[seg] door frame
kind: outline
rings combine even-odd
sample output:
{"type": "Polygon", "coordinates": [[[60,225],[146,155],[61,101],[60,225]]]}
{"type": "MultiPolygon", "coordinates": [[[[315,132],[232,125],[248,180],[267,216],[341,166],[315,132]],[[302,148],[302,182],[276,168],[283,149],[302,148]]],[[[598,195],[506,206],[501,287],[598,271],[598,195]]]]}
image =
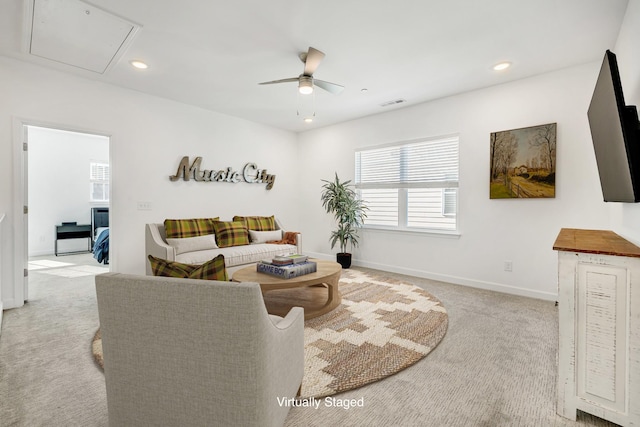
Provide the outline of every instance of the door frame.
{"type": "MultiPolygon", "coordinates": [[[[13,239],[14,265],[13,269],[14,299],[6,301],[4,309],[22,307],[28,299],[28,277],[25,273],[28,263],[28,213],[24,214],[24,206],[28,206],[28,149],[24,150],[24,146],[27,126],[39,127],[65,131],[103,136],[109,138],[109,163],[111,169],[113,153],[113,137],[111,133],[45,121],[15,117],[13,121],[14,173],[14,181],[13,188],[14,198],[13,221],[13,239]]],[[[112,178],[110,173],[109,182],[109,188],[110,224],[112,216],[112,178]]]]}

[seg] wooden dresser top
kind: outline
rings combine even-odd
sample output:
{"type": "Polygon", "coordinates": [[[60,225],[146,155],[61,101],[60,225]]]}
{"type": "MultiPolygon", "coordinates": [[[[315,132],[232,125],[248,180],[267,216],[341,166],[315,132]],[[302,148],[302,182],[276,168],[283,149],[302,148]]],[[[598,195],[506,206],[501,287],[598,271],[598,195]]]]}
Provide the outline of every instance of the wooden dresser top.
{"type": "Polygon", "coordinates": [[[563,251],[587,253],[632,257],[640,257],[640,247],[628,241],[612,231],[606,230],[590,230],[563,228],[558,235],[553,247],[554,250],[563,251]]]}

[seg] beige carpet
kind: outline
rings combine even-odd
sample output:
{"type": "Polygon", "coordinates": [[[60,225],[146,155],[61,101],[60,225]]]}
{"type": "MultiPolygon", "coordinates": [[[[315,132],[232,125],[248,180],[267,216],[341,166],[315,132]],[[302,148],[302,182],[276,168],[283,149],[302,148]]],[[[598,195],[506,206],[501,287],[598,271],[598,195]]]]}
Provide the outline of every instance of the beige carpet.
{"type": "MultiPolygon", "coordinates": [[[[449,327],[445,337],[429,355],[413,365],[385,379],[338,395],[342,399],[364,399],[364,407],[345,408],[325,405],[316,408],[292,407],[284,427],[368,426],[441,427],[613,427],[616,425],[579,411],[577,422],[556,415],[557,382],[558,314],[553,302],[510,295],[358,267],[351,270],[411,283],[438,297],[447,309],[449,327]]],[[[80,265],[95,266],[96,261],[88,254],[59,257],[41,257],[37,260],[51,260],[68,263],[29,271],[29,302],[23,308],[5,310],[0,339],[0,426],[77,426],[108,427],[104,374],[92,358],[89,341],[99,325],[93,276],[48,274],[52,271],[75,268],[80,265]]]]}
{"type": "MultiPolygon", "coordinates": [[[[302,389],[302,396],[320,398],[360,387],[387,377],[414,364],[427,355],[443,338],[447,330],[448,316],[440,301],[427,292],[413,285],[369,272],[345,270],[340,281],[340,290],[342,294],[342,304],[331,312],[305,322],[305,372],[302,389]]],[[[92,341],[92,351],[97,362],[102,366],[102,350],[99,330],[92,341]]]]}

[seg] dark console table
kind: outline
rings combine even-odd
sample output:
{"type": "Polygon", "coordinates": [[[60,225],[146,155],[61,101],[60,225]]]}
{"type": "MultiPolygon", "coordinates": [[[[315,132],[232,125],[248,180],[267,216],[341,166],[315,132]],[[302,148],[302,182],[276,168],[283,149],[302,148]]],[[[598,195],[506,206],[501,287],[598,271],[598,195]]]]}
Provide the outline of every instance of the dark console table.
{"type": "MultiPolygon", "coordinates": [[[[91,252],[92,238],[91,224],[64,224],[55,226],[56,237],[55,242],[55,255],[58,256],[58,240],[88,238],[88,247],[87,252],[91,252]]],[[[78,253],[76,252],[65,252],[68,253],[78,253]]]]}

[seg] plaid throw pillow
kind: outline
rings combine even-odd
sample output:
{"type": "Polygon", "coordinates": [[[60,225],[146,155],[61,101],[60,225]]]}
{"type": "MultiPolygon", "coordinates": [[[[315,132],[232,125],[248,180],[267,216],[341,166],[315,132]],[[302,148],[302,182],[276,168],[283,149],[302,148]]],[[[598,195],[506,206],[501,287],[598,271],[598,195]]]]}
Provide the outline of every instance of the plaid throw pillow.
{"type": "Polygon", "coordinates": [[[165,219],[164,224],[167,239],[168,238],[186,238],[200,236],[214,233],[213,223],[219,219],[218,217],[214,218],[182,219],[174,220],[176,219],[165,219]]]}
{"type": "Polygon", "coordinates": [[[261,216],[247,216],[249,217],[234,216],[232,221],[245,221],[246,225],[249,230],[260,231],[271,231],[276,230],[275,220],[274,216],[267,217],[261,216]]]}
{"type": "Polygon", "coordinates": [[[224,256],[221,254],[201,265],[195,265],[185,264],[154,257],[150,254],[148,257],[154,276],[160,276],[180,278],[186,278],[223,281],[228,281],[224,260],[224,256]]]}
{"type": "Polygon", "coordinates": [[[240,221],[227,222],[217,221],[214,224],[217,245],[221,248],[235,246],[246,245],[250,244],[248,231],[244,222],[240,221]]]}

